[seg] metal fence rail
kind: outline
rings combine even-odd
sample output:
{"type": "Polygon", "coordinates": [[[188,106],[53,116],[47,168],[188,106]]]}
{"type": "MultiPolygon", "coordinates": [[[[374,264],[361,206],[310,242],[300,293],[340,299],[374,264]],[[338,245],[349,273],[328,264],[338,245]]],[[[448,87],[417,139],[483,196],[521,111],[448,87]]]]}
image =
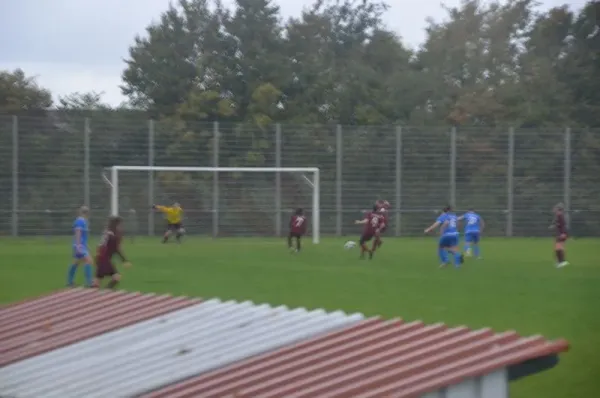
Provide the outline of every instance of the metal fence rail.
{"type": "MultiPolygon", "coordinates": [[[[69,233],[75,209],[84,203],[92,208],[92,228],[99,232],[105,216],[109,214],[109,190],[102,178],[104,168],[116,165],[223,167],[319,167],[321,171],[321,230],[324,235],[345,235],[358,233],[353,221],[379,197],[392,202],[390,235],[418,235],[445,203],[454,204],[460,211],[473,206],[486,220],[489,235],[508,236],[547,236],[551,206],[562,201],[567,208],[573,233],[582,236],[599,236],[600,228],[594,221],[600,214],[600,131],[585,129],[507,129],[385,126],[379,127],[278,125],[263,129],[241,125],[226,125],[215,123],[173,123],[147,120],[141,113],[68,114],[56,112],[38,116],[0,116],[0,195],[4,199],[0,213],[0,235],[63,235],[69,233]]],[[[152,203],[180,201],[186,210],[186,225],[189,233],[225,236],[270,236],[283,234],[290,210],[299,206],[310,209],[311,191],[302,175],[291,174],[181,173],[133,172],[120,178],[120,211],[128,219],[128,228],[132,233],[154,235],[162,230],[162,219],[149,210],[152,203]],[[218,206],[220,216],[212,217],[218,206]]]]}

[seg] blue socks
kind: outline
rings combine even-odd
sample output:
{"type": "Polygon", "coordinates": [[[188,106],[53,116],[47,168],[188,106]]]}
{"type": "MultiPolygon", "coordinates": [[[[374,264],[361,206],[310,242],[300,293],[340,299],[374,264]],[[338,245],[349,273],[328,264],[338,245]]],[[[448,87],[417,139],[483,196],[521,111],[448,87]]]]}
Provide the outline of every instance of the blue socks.
{"type": "Polygon", "coordinates": [[[440,259],[440,263],[443,264],[447,264],[449,259],[448,260],[448,255],[447,251],[443,248],[438,248],[438,254],[440,259]]]}
{"type": "Polygon", "coordinates": [[[84,273],[87,287],[92,285],[92,268],[91,264],[85,264],[84,267],[84,273]]]}
{"type": "Polygon", "coordinates": [[[456,268],[458,268],[461,266],[463,258],[462,259],[462,254],[460,251],[454,252],[447,250],[443,248],[438,248],[438,254],[440,259],[440,263],[443,264],[448,264],[449,260],[449,254],[453,255],[452,256],[453,262],[456,268]]]}
{"type": "MultiPolygon", "coordinates": [[[[71,264],[68,270],[67,285],[72,286],[74,283],[75,276],[77,271],[77,264],[71,264]]],[[[86,286],[91,286],[92,284],[92,268],[91,264],[85,264],[84,267],[84,273],[86,284],[86,286]]]]}
{"type": "Polygon", "coordinates": [[[77,264],[71,264],[68,269],[68,273],[67,284],[68,285],[70,286],[74,284],[74,280],[77,269],[77,264]]]}
{"type": "Polygon", "coordinates": [[[480,251],[479,244],[475,244],[471,245],[470,243],[466,243],[464,247],[464,251],[466,252],[470,249],[472,249],[472,252],[475,257],[480,257],[480,251]]]}
{"type": "Polygon", "coordinates": [[[454,255],[454,264],[456,268],[460,267],[461,263],[461,259],[462,255],[460,252],[455,252],[454,255]]]}

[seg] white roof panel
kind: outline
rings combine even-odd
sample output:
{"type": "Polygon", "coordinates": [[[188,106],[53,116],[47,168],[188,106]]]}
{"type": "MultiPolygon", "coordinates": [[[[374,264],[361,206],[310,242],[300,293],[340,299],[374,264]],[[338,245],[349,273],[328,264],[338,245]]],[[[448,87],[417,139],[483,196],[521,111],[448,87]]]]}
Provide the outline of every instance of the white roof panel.
{"type": "Polygon", "coordinates": [[[274,308],[266,304],[256,305],[251,302],[220,301],[216,299],[208,301],[34,357],[10,365],[0,369],[0,396],[62,398],[126,397],[139,394],[259,354],[339,328],[351,325],[365,319],[362,314],[348,315],[340,311],[328,313],[322,309],[311,311],[301,308],[291,310],[284,306],[274,308]]]}

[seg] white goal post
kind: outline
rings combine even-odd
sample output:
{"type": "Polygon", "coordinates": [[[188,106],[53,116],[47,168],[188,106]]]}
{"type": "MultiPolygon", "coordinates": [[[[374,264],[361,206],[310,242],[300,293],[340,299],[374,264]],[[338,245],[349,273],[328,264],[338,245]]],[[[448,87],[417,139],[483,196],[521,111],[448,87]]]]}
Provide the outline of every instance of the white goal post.
{"type": "MultiPolygon", "coordinates": [[[[312,228],[312,239],[314,244],[319,243],[320,239],[320,169],[315,167],[173,167],[151,166],[117,166],[109,167],[110,172],[108,177],[103,173],[103,178],[111,190],[111,198],[110,203],[112,215],[119,215],[119,178],[121,172],[146,172],[150,173],[157,172],[198,172],[213,173],[213,179],[212,198],[213,204],[213,226],[218,225],[219,215],[219,173],[273,173],[278,176],[282,173],[302,173],[303,180],[312,188],[312,215],[310,221],[312,228]],[[305,174],[312,174],[312,180],[304,175],[305,174]]],[[[218,235],[218,228],[214,227],[214,235],[218,235]]]]}

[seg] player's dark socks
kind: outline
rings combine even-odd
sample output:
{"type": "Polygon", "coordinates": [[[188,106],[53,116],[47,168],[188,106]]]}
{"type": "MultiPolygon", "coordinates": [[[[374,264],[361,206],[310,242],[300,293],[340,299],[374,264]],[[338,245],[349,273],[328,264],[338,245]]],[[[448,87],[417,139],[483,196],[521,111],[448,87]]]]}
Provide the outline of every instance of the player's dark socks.
{"type": "Polygon", "coordinates": [[[373,257],[374,253],[374,251],[369,251],[369,259],[370,261],[373,257]]]}
{"type": "Polygon", "coordinates": [[[296,238],[296,250],[299,252],[301,249],[301,242],[300,238],[296,238]]]}
{"type": "Polygon", "coordinates": [[[180,243],[181,241],[182,234],[181,236],[181,234],[177,234],[176,237],[177,242],[180,243]]]}
{"type": "Polygon", "coordinates": [[[111,280],[107,285],[108,288],[110,289],[114,289],[119,283],[119,281],[113,280],[111,280]]]}
{"type": "Polygon", "coordinates": [[[360,258],[363,259],[365,258],[365,253],[369,252],[370,254],[370,251],[366,245],[366,243],[362,243],[360,244],[361,250],[360,258]]]}
{"type": "Polygon", "coordinates": [[[167,242],[169,238],[168,236],[164,236],[162,242],[163,243],[167,243],[167,242]]]}
{"type": "Polygon", "coordinates": [[[372,257],[372,253],[376,251],[376,250],[379,246],[379,242],[380,242],[377,238],[372,244],[371,251],[370,249],[371,256],[369,257],[372,257]]]}
{"type": "Polygon", "coordinates": [[[556,256],[558,262],[561,263],[565,261],[565,254],[564,250],[560,249],[556,249],[558,250],[555,250],[556,256]]]}
{"type": "Polygon", "coordinates": [[[292,237],[290,236],[288,236],[288,248],[291,249],[292,247],[292,237]]]}

